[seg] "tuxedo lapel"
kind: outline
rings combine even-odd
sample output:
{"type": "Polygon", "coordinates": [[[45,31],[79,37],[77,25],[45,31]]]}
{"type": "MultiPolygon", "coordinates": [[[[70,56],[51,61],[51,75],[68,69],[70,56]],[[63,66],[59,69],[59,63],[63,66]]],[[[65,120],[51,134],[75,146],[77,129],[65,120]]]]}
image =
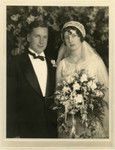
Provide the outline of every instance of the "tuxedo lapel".
{"type": "Polygon", "coordinates": [[[53,67],[48,57],[46,57],[47,66],[48,70],[47,76],[47,80],[46,93],[46,97],[51,96],[52,91],[51,93],[53,87],[54,88],[56,87],[52,86],[52,83],[55,83],[54,77],[55,79],[55,73],[53,72],[55,72],[53,67]]]}
{"type": "Polygon", "coordinates": [[[28,54],[25,53],[22,58],[21,63],[21,67],[23,70],[23,74],[24,72],[25,76],[27,79],[29,83],[38,94],[42,96],[42,92],[38,81],[34,70],[31,62],[29,58],[28,54]]]}
{"type": "Polygon", "coordinates": [[[46,57],[47,67],[47,81],[46,90],[46,94],[44,95],[48,96],[49,94],[49,88],[50,76],[50,66],[49,61],[46,57]]]}

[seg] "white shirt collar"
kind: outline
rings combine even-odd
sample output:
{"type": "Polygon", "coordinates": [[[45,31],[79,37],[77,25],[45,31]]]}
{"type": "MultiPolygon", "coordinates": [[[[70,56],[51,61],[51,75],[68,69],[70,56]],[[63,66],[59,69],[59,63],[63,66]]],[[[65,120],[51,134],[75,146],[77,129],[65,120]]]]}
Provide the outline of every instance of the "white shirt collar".
{"type": "Polygon", "coordinates": [[[35,51],[30,48],[28,48],[29,50],[30,51],[36,55],[36,56],[40,55],[38,56],[44,56],[45,58],[45,56],[44,52],[42,52],[39,54],[35,52],[35,51]]]}

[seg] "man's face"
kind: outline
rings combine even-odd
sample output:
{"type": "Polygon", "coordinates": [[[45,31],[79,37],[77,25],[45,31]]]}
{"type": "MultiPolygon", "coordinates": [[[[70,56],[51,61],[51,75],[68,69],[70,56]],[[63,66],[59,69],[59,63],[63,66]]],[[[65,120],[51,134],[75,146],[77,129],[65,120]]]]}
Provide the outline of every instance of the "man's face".
{"type": "Polygon", "coordinates": [[[28,40],[30,48],[35,51],[35,52],[39,54],[45,50],[47,46],[48,36],[48,29],[45,27],[36,27],[38,28],[34,28],[30,34],[28,34],[27,40],[28,40]]]}

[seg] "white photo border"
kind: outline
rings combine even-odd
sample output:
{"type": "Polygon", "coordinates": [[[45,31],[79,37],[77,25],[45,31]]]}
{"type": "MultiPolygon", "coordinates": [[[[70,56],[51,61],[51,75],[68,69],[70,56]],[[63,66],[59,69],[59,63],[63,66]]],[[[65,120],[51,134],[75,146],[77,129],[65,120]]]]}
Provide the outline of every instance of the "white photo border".
{"type": "Polygon", "coordinates": [[[34,148],[38,149],[39,148],[45,149],[47,147],[58,149],[63,149],[68,147],[69,148],[77,148],[82,149],[80,148],[91,149],[102,149],[100,148],[109,149],[113,149],[115,145],[114,140],[115,134],[115,130],[114,128],[115,122],[113,118],[115,113],[115,103],[114,98],[115,96],[113,90],[114,92],[114,67],[113,69],[114,58],[115,52],[113,51],[115,46],[113,39],[115,39],[113,32],[114,31],[115,31],[114,27],[115,23],[114,10],[114,2],[112,1],[107,0],[103,1],[99,0],[98,1],[92,0],[72,0],[74,1],[69,0],[63,1],[65,0],[58,0],[54,2],[54,0],[43,0],[27,0],[29,1],[23,0],[1,0],[1,4],[0,8],[1,12],[0,18],[1,24],[1,35],[0,33],[1,38],[1,42],[0,46],[1,50],[0,69],[1,76],[0,81],[0,116],[1,120],[0,125],[0,148],[5,149],[5,148],[10,149],[11,147],[14,148],[18,149],[25,148],[29,149],[30,148],[34,149],[34,148]],[[65,139],[64,140],[60,139],[6,139],[5,135],[6,127],[6,7],[9,6],[19,6],[25,5],[23,6],[30,6],[28,5],[35,6],[77,6],[104,6],[109,7],[109,81],[110,79],[109,86],[109,94],[110,92],[109,98],[110,102],[109,105],[111,109],[110,110],[110,115],[109,119],[110,127],[110,137],[109,139],[105,139],[99,140],[101,139],[93,140],[94,139],[86,140],[87,139],[79,140],[73,139],[69,140],[65,139]]]}

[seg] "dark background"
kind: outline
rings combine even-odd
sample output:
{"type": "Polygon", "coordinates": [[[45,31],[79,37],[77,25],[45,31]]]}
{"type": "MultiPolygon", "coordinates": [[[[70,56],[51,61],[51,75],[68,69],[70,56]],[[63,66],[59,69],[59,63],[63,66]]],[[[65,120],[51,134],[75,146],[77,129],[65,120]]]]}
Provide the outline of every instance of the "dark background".
{"type": "Polygon", "coordinates": [[[39,19],[45,19],[49,26],[49,39],[47,49],[46,51],[51,59],[57,59],[58,51],[62,42],[60,36],[60,32],[64,23],[71,20],[75,20],[81,22],[84,26],[86,30],[86,40],[92,47],[96,49],[96,50],[100,55],[104,61],[104,62],[108,69],[109,65],[109,56],[108,58],[109,52],[109,32],[108,28],[109,18],[109,12],[108,7],[65,7],[49,6],[45,7],[31,6],[8,6],[7,9],[7,59],[11,59],[16,55],[23,53],[26,46],[27,46],[26,37],[28,26],[27,18],[31,16],[37,17],[39,21],[39,19]]]}

